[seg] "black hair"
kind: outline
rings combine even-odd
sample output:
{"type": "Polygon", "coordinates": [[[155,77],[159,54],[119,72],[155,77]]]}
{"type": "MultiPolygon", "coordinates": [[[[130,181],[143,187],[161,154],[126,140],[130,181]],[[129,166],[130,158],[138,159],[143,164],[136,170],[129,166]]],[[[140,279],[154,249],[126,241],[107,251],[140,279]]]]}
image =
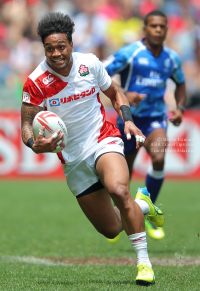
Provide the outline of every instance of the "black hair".
{"type": "Polygon", "coordinates": [[[72,41],[72,35],[74,31],[74,27],[75,25],[74,23],[69,16],[59,12],[50,12],[52,13],[47,13],[40,21],[38,25],[37,32],[41,39],[44,44],[44,38],[54,33],[65,33],[67,37],[69,43],[73,42],[72,41]]]}
{"type": "Polygon", "coordinates": [[[151,16],[160,16],[166,18],[167,21],[167,17],[162,11],[158,10],[154,10],[152,11],[145,16],[144,21],[145,26],[146,26],[148,22],[148,18],[151,16]]]}

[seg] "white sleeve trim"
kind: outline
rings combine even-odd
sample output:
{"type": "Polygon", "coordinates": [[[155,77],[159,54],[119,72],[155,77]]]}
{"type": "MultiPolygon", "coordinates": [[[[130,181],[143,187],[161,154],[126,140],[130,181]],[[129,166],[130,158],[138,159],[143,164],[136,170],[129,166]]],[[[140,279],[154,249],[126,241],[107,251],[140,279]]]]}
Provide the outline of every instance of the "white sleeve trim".
{"type": "Polygon", "coordinates": [[[112,80],[110,76],[108,76],[106,83],[102,86],[99,88],[103,91],[107,90],[111,85],[112,81],[112,80]]]}

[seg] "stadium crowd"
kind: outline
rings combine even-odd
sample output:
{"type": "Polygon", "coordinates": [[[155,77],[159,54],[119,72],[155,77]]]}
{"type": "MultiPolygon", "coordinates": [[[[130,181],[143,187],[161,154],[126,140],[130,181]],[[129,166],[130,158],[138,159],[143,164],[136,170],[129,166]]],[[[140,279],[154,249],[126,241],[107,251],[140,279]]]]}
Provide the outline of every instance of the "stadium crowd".
{"type": "MultiPolygon", "coordinates": [[[[124,45],[132,42],[141,39],[142,35],[143,18],[146,14],[155,9],[161,10],[168,16],[168,32],[165,44],[176,51],[181,57],[186,80],[187,98],[188,96],[187,107],[194,108],[200,107],[200,0],[85,0],[1,0],[0,6],[0,108],[19,108],[21,104],[22,85],[27,77],[33,70],[44,58],[43,47],[37,35],[36,27],[41,16],[47,12],[54,12],[59,11],[69,15],[75,23],[75,32],[73,38],[75,51],[85,52],[92,52],[103,60],[124,45]]],[[[169,81],[166,97],[169,106],[172,106],[173,102],[171,98],[174,88],[174,84],[169,81]]]]}

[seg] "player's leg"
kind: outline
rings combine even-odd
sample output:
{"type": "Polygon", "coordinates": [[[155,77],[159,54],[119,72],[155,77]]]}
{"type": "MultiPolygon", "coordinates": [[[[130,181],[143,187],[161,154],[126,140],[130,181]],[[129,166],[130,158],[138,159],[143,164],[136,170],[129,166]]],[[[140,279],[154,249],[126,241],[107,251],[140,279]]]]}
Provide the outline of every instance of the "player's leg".
{"type": "Polygon", "coordinates": [[[138,151],[137,149],[134,153],[125,153],[125,158],[128,166],[129,172],[129,179],[131,180],[132,175],[133,171],[133,168],[134,162],[136,158],[138,151]]]}
{"type": "MultiPolygon", "coordinates": [[[[151,199],[154,204],[156,200],[164,180],[164,166],[165,150],[167,146],[166,137],[166,133],[165,129],[161,128],[152,131],[147,138],[145,142],[145,147],[147,151],[151,157],[152,161],[152,165],[149,169],[146,176],[146,185],[148,190],[151,194],[151,199]]],[[[154,224],[147,220],[145,220],[146,230],[150,237],[154,238],[155,239],[162,239],[165,235],[163,228],[159,228],[154,225],[154,224]]]]}
{"type": "Polygon", "coordinates": [[[144,220],[142,212],[139,206],[135,203],[130,194],[129,187],[129,174],[127,164],[123,156],[118,153],[110,152],[111,153],[106,153],[101,156],[98,160],[96,165],[96,169],[99,177],[102,183],[108,191],[115,204],[120,211],[123,225],[125,230],[128,235],[139,232],[144,231],[144,220]]]}
{"type": "MultiPolygon", "coordinates": [[[[129,178],[131,181],[131,178],[133,170],[133,164],[137,154],[138,150],[137,149],[136,153],[132,154],[125,154],[125,158],[127,162],[129,171],[129,178]]],[[[113,239],[109,239],[107,240],[111,243],[114,243],[118,241],[120,236],[120,233],[118,236],[113,239]]]]}
{"type": "Polygon", "coordinates": [[[118,208],[113,206],[111,200],[110,196],[105,188],[102,189],[77,198],[77,200],[82,210],[86,216],[96,229],[96,230],[107,238],[111,239],[116,237],[123,229],[121,221],[121,217],[118,208]]]}
{"type": "Polygon", "coordinates": [[[152,162],[152,166],[148,171],[146,177],[146,185],[148,190],[151,194],[151,199],[153,203],[154,203],[158,195],[164,180],[164,167],[165,151],[167,146],[166,137],[166,132],[163,128],[159,128],[152,131],[147,138],[144,145],[151,158],[152,162]]]}
{"type": "MultiPolygon", "coordinates": [[[[112,238],[116,236],[123,229],[120,212],[117,207],[112,205],[110,197],[108,192],[105,188],[94,192],[77,198],[77,200],[83,212],[99,233],[103,234],[106,238],[112,238]]],[[[136,251],[137,256],[138,260],[138,274],[135,281],[139,284],[151,284],[155,282],[155,276],[148,258],[146,238],[144,235],[146,233],[142,232],[143,233],[136,234],[129,237],[133,246],[136,251]]]]}
{"type": "Polygon", "coordinates": [[[130,194],[129,185],[129,176],[128,167],[125,158],[121,155],[117,153],[111,152],[100,156],[96,165],[96,169],[102,183],[108,191],[115,204],[120,211],[122,224],[136,253],[137,258],[137,262],[139,273],[135,281],[144,281],[147,283],[154,283],[154,276],[149,259],[147,249],[146,234],[144,228],[144,217],[141,210],[139,206],[132,198],[130,194]],[[143,272],[145,273],[146,279],[141,277],[143,272]]]}
{"type": "MultiPolygon", "coordinates": [[[[134,200],[138,203],[142,210],[143,214],[147,214],[147,211],[149,212],[148,217],[149,220],[145,220],[145,224],[154,221],[155,225],[160,226],[164,224],[164,217],[162,211],[152,204],[150,199],[149,194],[145,189],[146,188],[139,188],[136,194],[136,200],[134,200]],[[148,203],[150,209],[147,210],[145,202],[149,202],[148,203]],[[143,192],[145,193],[141,193],[141,191],[143,192]]],[[[121,123],[119,123],[119,128],[122,135],[122,137],[124,144],[124,151],[126,160],[128,165],[130,178],[131,179],[135,159],[138,153],[138,150],[136,150],[136,141],[134,136],[133,135],[131,140],[127,140],[124,131],[123,127],[121,123]]],[[[145,119],[143,118],[135,118],[134,116],[134,121],[137,127],[140,128],[147,138],[147,140],[150,133],[155,130],[155,126],[158,126],[163,129],[163,128],[166,129],[166,121],[162,118],[158,118],[154,119],[150,118],[145,119]]]]}
{"type": "Polygon", "coordinates": [[[142,212],[139,206],[132,198],[130,194],[129,185],[129,174],[128,167],[126,161],[124,157],[118,153],[110,152],[111,153],[106,153],[99,157],[96,165],[96,169],[102,183],[108,191],[109,194],[115,203],[115,204],[120,211],[122,224],[135,251],[136,251],[138,271],[138,275],[135,282],[142,283],[154,283],[155,279],[151,264],[149,259],[147,249],[146,234],[144,228],[144,217],[142,212]]]}
{"type": "Polygon", "coordinates": [[[93,154],[85,159],[71,165],[64,165],[64,173],[67,179],[67,184],[71,191],[77,199],[80,206],[85,214],[97,230],[99,232],[108,238],[113,238],[118,235],[122,228],[121,219],[119,211],[117,207],[113,207],[110,196],[100,181],[95,168],[95,159],[93,154]]]}

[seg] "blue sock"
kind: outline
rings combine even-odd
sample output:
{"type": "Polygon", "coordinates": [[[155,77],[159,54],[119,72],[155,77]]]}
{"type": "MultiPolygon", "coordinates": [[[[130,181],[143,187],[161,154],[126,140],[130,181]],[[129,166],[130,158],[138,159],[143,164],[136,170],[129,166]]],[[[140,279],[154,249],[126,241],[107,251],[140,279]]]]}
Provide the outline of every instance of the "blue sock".
{"type": "Polygon", "coordinates": [[[148,171],[146,177],[146,186],[150,195],[152,201],[154,204],[161,188],[162,184],[164,180],[164,170],[158,171],[159,170],[155,170],[151,167],[148,171]]]}

